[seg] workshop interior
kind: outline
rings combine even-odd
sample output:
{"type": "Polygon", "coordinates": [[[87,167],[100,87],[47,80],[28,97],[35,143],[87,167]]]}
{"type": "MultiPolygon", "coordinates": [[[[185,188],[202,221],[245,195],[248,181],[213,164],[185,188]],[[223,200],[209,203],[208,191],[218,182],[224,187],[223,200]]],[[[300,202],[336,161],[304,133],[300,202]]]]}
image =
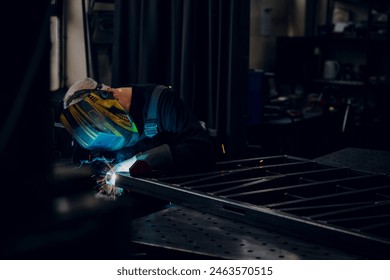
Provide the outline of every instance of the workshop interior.
{"type": "Polygon", "coordinates": [[[390,259],[390,51],[390,2],[383,0],[210,0],[205,1],[109,0],[53,0],[49,1],[7,1],[6,11],[17,11],[17,19],[1,18],[3,25],[3,82],[0,141],[3,188],[1,206],[2,224],[0,259],[195,259],[336,260],[390,259]],[[75,142],[59,121],[63,106],[63,97],[70,85],[86,76],[114,87],[132,83],[154,83],[172,86],[204,125],[213,143],[218,160],[216,169],[209,172],[168,176],[159,172],[150,178],[133,177],[125,173],[117,174],[116,181],[125,194],[111,199],[96,197],[98,175],[88,162],[88,153],[75,142]]]}

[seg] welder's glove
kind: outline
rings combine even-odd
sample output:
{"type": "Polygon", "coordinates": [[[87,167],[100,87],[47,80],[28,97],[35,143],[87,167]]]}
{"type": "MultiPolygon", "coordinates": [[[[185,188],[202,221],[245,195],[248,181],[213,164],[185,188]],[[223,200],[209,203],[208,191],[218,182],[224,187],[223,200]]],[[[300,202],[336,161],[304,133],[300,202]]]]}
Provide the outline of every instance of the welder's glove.
{"type": "Polygon", "coordinates": [[[169,145],[164,144],[144,152],[137,154],[135,163],[129,168],[130,175],[135,177],[140,176],[149,176],[153,170],[162,170],[166,171],[170,169],[173,164],[173,160],[169,145]]]}

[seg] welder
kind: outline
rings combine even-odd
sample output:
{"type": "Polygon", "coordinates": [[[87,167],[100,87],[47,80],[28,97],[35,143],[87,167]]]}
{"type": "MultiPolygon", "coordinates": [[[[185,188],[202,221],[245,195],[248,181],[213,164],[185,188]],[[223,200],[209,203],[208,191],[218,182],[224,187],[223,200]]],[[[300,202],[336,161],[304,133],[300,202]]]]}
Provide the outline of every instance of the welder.
{"type": "Polygon", "coordinates": [[[59,120],[82,148],[91,152],[92,157],[96,157],[105,153],[106,157],[114,156],[114,165],[113,172],[130,172],[130,176],[150,176],[153,171],[157,170],[172,174],[194,172],[212,169],[216,160],[214,148],[206,129],[197,119],[177,93],[171,87],[154,84],[132,84],[122,87],[114,88],[98,82],[90,78],[86,78],[73,84],[66,93],[63,100],[64,109],[59,120]]]}

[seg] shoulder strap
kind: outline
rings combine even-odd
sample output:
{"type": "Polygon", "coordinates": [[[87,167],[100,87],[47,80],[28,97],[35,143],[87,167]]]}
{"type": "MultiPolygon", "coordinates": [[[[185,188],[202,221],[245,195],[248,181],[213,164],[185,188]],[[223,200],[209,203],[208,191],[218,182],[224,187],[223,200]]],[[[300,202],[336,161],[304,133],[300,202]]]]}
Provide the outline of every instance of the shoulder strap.
{"type": "Polygon", "coordinates": [[[145,119],[144,126],[144,133],[147,137],[151,138],[155,136],[158,132],[157,121],[157,107],[160,94],[168,87],[160,85],[155,87],[152,93],[150,98],[148,111],[146,121],[145,119]]]}

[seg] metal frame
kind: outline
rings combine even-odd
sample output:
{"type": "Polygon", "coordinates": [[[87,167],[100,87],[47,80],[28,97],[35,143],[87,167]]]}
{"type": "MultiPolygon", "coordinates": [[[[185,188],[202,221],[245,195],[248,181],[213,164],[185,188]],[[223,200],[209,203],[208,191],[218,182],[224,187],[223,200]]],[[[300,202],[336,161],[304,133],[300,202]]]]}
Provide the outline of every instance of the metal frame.
{"type": "Polygon", "coordinates": [[[118,174],[117,182],[121,186],[132,191],[163,199],[179,205],[188,207],[263,228],[267,228],[288,235],[318,242],[322,244],[365,255],[370,258],[385,258],[389,257],[390,241],[390,181],[389,176],[358,171],[349,168],[326,165],[310,160],[287,156],[276,156],[223,162],[219,163],[215,171],[207,173],[186,175],[174,177],[135,178],[125,174],[118,174]]]}

